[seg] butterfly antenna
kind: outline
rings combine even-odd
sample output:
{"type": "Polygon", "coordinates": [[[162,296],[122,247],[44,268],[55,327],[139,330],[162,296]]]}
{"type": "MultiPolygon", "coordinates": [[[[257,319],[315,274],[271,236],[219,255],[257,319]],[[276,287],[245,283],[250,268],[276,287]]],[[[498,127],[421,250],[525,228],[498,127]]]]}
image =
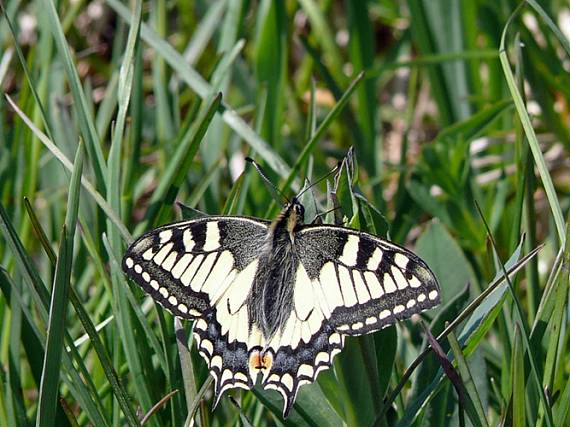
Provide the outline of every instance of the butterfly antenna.
{"type": "Polygon", "coordinates": [[[339,167],[338,165],[337,165],[326,174],[320,178],[316,181],[312,183],[308,186],[303,189],[296,197],[296,198],[300,198],[305,192],[312,188],[338,171],[339,167]]]}
{"type": "Polygon", "coordinates": [[[315,216],[315,217],[311,223],[312,224],[314,224],[317,220],[318,219],[323,219],[321,218],[332,212],[334,212],[341,209],[341,207],[340,206],[336,206],[321,213],[317,213],[315,216]]]}
{"type": "Polygon", "coordinates": [[[284,199],[289,204],[289,200],[284,194],[267,176],[261,167],[256,161],[249,157],[246,157],[245,160],[252,164],[265,183],[267,187],[270,191],[275,200],[277,200],[282,203],[284,199]]]}

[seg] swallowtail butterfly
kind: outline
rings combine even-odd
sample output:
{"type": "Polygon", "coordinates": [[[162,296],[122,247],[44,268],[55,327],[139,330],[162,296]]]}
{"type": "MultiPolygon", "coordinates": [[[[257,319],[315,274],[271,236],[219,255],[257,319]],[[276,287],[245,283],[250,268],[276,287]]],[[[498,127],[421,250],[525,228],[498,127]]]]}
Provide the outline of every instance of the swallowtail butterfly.
{"type": "Polygon", "coordinates": [[[436,278],[424,261],[405,248],[363,232],[331,225],[307,225],[303,224],[304,206],[294,198],[273,222],[249,217],[214,216],[179,222],[155,229],[143,235],[130,246],[122,262],[123,270],[156,301],[176,316],[195,321],[193,331],[199,353],[204,358],[215,381],[215,405],[227,389],[238,387],[250,390],[259,378],[264,389],[276,389],[284,398],[284,418],[288,415],[301,385],[313,383],[321,371],[329,368],[335,355],[343,348],[345,337],[371,333],[440,303],[440,290],[436,278]]]}

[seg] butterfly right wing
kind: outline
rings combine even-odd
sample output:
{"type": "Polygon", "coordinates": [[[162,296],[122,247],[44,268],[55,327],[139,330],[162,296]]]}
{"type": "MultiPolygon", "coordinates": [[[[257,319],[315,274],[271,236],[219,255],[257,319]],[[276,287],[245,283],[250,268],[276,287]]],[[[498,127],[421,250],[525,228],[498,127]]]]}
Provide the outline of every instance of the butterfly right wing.
{"type": "Polygon", "coordinates": [[[325,313],[329,313],[327,319],[336,330],[345,335],[362,335],[379,330],[399,320],[404,320],[415,314],[437,306],[440,302],[440,289],[437,279],[425,262],[412,252],[393,243],[370,234],[346,228],[327,225],[305,227],[296,236],[302,251],[300,258],[309,278],[307,282],[313,284],[319,295],[315,300],[319,302],[325,313]]]}
{"type": "Polygon", "coordinates": [[[216,404],[226,389],[236,387],[250,389],[253,385],[258,371],[251,371],[250,362],[251,356],[264,344],[258,329],[250,329],[246,300],[258,269],[259,253],[264,245],[269,223],[261,220],[239,217],[208,217],[199,219],[171,224],[154,230],[142,236],[129,247],[123,260],[123,270],[156,301],[176,316],[194,321],[194,335],[200,355],[204,358],[215,381],[215,400],[216,404]]]}

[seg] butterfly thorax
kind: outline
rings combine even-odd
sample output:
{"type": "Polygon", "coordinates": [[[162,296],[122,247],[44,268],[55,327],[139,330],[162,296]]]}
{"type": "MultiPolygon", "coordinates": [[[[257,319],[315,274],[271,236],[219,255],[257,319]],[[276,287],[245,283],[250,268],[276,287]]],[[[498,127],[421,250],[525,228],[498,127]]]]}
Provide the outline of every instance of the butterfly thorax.
{"type": "Polygon", "coordinates": [[[267,343],[277,333],[282,330],[293,308],[293,296],[295,275],[299,261],[296,251],[294,238],[295,232],[303,223],[303,206],[294,199],[281,213],[269,228],[260,256],[259,265],[248,300],[250,328],[255,325],[262,333],[267,343]]]}

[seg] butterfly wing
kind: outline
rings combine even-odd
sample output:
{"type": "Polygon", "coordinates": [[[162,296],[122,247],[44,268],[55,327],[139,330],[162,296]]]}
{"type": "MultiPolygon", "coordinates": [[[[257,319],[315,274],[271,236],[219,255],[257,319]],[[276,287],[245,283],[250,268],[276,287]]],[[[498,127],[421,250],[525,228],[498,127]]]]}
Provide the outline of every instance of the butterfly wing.
{"type": "Polygon", "coordinates": [[[298,261],[293,287],[293,309],[281,333],[269,343],[275,354],[271,370],[263,382],[264,388],[277,390],[284,397],[284,417],[288,415],[301,385],[314,382],[319,372],[330,367],[334,358],[342,349],[346,335],[360,335],[372,332],[439,304],[439,286],[434,275],[420,258],[406,249],[366,233],[339,227],[323,225],[304,227],[295,234],[295,251],[298,261]]]}
{"type": "Polygon", "coordinates": [[[236,387],[250,389],[253,385],[248,363],[252,349],[260,345],[261,339],[258,331],[250,329],[246,301],[258,267],[259,253],[263,246],[268,229],[268,222],[242,217],[208,217],[195,220],[174,223],[151,231],[143,235],[128,248],[123,260],[123,270],[154,299],[176,316],[196,321],[194,325],[194,335],[199,352],[206,361],[215,381],[216,404],[225,389],[236,387]]]}
{"type": "Polygon", "coordinates": [[[366,233],[340,227],[323,225],[305,227],[296,234],[296,241],[300,254],[300,259],[315,290],[316,299],[319,303],[324,313],[329,313],[326,319],[335,330],[345,335],[361,335],[381,329],[397,321],[408,318],[412,315],[436,306],[440,301],[440,289],[436,278],[424,261],[407,249],[366,233]]]}

